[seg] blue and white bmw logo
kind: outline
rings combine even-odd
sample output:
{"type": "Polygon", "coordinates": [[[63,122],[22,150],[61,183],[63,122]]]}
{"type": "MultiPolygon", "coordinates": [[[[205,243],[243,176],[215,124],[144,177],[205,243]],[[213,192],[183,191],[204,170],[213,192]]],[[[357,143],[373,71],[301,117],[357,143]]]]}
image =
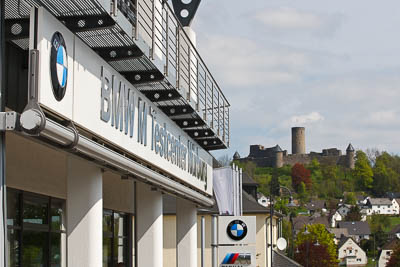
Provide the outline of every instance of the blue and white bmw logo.
{"type": "Polygon", "coordinates": [[[232,220],[234,221],[230,222],[227,228],[227,233],[230,238],[236,241],[239,241],[246,237],[247,233],[247,226],[243,221],[239,220],[232,220]]]}
{"type": "Polygon", "coordinates": [[[52,38],[52,44],[50,58],[50,64],[51,80],[53,89],[53,93],[57,101],[61,101],[65,95],[67,83],[68,71],[67,51],[65,41],[61,33],[55,32],[52,38]]]}

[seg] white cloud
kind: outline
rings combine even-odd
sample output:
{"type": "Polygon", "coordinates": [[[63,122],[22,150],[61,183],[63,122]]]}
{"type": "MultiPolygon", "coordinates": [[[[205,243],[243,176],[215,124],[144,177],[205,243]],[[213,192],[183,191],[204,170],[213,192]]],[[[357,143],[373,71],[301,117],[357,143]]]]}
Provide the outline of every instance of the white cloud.
{"type": "Polygon", "coordinates": [[[277,28],[290,29],[311,29],[320,28],[323,23],[323,19],[320,17],[312,13],[300,11],[292,8],[281,8],[277,9],[268,9],[261,12],[256,15],[257,19],[266,25],[277,28]]]}
{"type": "Polygon", "coordinates": [[[394,124],[395,123],[400,123],[399,116],[396,111],[392,110],[386,110],[384,111],[379,111],[371,112],[368,117],[364,121],[366,124],[371,126],[376,125],[381,126],[385,125],[390,126],[394,124]]]}
{"type": "Polygon", "coordinates": [[[312,113],[296,116],[292,116],[290,119],[292,126],[303,126],[307,124],[318,122],[324,120],[324,118],[320,113],[316,112],[310,112],[312,113]]]}
{"type": "Polygon", "coordinates": [[[254,17],[268,29],[278,30],[282,32],[287,31],[300,31],[302,32],[307,31],[322,36],[330,35],[336,31],[341,25],[343,20],[343,16],[338,14],[320,14],[313,12],[305,11],[293,8],[281,7],[280,8],[268,9],[258,12],[254,17]]]}

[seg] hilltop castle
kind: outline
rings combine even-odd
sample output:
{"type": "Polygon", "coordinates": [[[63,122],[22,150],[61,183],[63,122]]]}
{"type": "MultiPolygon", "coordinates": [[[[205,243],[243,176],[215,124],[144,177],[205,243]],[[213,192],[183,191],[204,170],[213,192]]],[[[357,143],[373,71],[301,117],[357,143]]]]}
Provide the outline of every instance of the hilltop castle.
{"type": "Polygon", "coordinates": [[[305,127],[292,127],[292,154],[288,154],[287,150],[283,151],[279,145],[274,147],[266,148],[260,145],[250,145],[250,152],[248,156],[242,159],[237,151],[232,158],[243,162],[250,161],[254,162],[259,167],[275,167],[279,168],[285,165],[290,165],[292,166],[297,163],[305,164],[309,164],[313,159],[317,159],[321,164],[336,165],[340,165],[353,170],[355,163],[355,151],[352,145],[350,143],[346,150],[346,154],[342,156],[342,151],[336,148],[323,149],[322,153],[312,152],[306,155],[305,131],[305,127]]]}

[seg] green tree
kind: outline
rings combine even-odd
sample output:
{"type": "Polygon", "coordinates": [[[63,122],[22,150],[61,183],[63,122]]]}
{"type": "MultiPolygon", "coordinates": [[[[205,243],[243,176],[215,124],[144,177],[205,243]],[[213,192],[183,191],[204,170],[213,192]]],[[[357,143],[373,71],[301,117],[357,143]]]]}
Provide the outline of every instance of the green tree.
{"type": "Polygon", "coordinates": [[[334,235],[328,232],[323,224],[314,224],[307,226],[308,234],[305,233],[305,226],[303,229],[297,236],[295,244],[296,244],[300,251],[300,247],[304,247],[305,244],[309,246],[310,252],[307,256],[302,253],[302,258],[311,256],[314,254],[311,250],[315,251],[315,255],[320,255],[318,264],[311,265],[309,261],[309,266],[337,266],[337,247],[334,242],[334,235]],[[318,240],[319,245],[327,251],[324,254],[315,244],[318,240]],[[327,255],[327,257],[320,257],[323,255],[327,255]],[[310,244],[313,244],[311,247],[310,244]]]}
{"type": "Polygon", "coordinates": [[[357,201],[356,196],[354,192],[351,192],[347,193],[345,200],[345,203],[348,204],[352,205],[356,205],[357,201]]]}
{"type": "Polygon", "coordinates": [[[351,207],[345,218],[346,221],[360,221],[361,219],[361,215],[359,207],[356,205],[352,207],[351,207]]]}
{"type": "Polygon", "coordinates": [[[308,191],[306,189],[306,184],[305,186],[304,182],[301,182],[299,186],[298,187],[298,196],[300,200],[302,203],[303,204],[307,202],[309,197],[308,191]]]}
{"type": "Polygon", "coordinates": [[[279,179],[277,175],[278,174],[274,174],[271,179],[270,187],[271,193],[275,196],[281,195],[280,194],[280,186],[279,179]]]}
{"type": "Polygon", "coordinates": [[[396,191],[399,187],[399,173],[398,173],[390,167],[393,161],[392,156],[385,152],[378,156],[375,161],[375,165],[373,169],[374,176],[373,177],[374,180],[373,185],[373,190],[376,196],[384,196],[386,192],[391,192],[396,191]]]}
{"type": "Polygon", "coordinates": [[[373,171],[369,161],[366,154],[362,151],[360,150],[356,152],[356,158],[355,167],[353,171],[353,175],[356,180],[357,188],[360,190],[364,190],[368,191],[372,188],[373,182],[373,171]]]}

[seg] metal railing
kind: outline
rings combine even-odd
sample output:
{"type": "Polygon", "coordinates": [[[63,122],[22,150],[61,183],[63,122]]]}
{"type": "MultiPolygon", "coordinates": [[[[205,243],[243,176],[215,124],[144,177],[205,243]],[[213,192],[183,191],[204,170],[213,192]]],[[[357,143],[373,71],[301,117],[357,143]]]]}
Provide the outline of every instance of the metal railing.
{"type": "Polygon", "coordinates": [[[229,131],[229,109],[230,105],[193,44],[175,15],[173,11],[166,1],[160,0],[116,0],[118,8],[122,12],[134,27],[136,41],[140,38],[150,47],[148,57],[152,60],[156,59],[162,62],[164,74],[171,84],[174,84],[184,98],[215,133],[228,147],[230,138],[229,131]]]}

